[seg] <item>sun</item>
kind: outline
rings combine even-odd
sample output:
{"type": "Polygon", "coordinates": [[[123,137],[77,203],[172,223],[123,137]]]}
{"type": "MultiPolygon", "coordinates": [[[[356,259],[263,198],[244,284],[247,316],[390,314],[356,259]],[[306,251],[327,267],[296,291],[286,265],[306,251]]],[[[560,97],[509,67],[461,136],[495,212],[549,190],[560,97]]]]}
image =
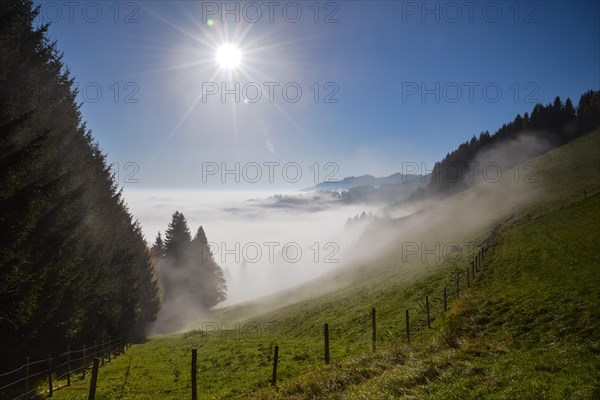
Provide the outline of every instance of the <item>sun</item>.
{"type": "Polygon", "coordinates": [[[242,54],[240,50],[236,45],[230,44],[222,44],[217,50],[216,59],[219,66],[223,69],[227,69],[231,70],[235,69],[239,67],[242,59],[242,54]]]}

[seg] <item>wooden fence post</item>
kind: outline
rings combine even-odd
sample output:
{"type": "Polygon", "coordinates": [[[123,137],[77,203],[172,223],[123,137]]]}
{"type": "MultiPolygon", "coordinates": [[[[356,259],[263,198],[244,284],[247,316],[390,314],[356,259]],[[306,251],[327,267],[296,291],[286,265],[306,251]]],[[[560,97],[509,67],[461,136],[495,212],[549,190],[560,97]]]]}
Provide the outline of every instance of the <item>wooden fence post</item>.
{"type": "Polygon", "coordinates": [[[410,343],[410,328],[409,315],[409,311],[407,308],[405,312],[406,320],[406,330],[407,342],[410,343]]]}
{"type": "Polygon", "coordinates": [[[52,359],[50,356],[48,364],[48,381],[49,393],[49,397],[53,397],[53,391],[52,372],[52,359]]]}
{"type": "Polygon", "coordinates": [[[90,383],[90,387],[89,391],[88,400],[95,400],[97,381],[99,363],[99,359],[98,358],[94,358],[93,363],[92,374],[90,383]]]}
{"type": "Polygon", "coordinates": [[[272,382],[272,386],[276,388],[277,376],[278,356],[279,351],[279,347],[277,344],[274,348],[274,359],[273,363],[272,382]]]}
{"type": "Polygon", "coordinates": [[[448,311],[447,310],[447,289],[448,288],[444,287],[444,294],[443,298],[444,312],[448,311]]]}
{"type": "Polygon", "coordinates": [[[470,273],[469,268],[466,268],[467,288],[470,288],[470,277],[469,279],[470,273]]]}
{"type": "Polygon", "coordinates": [[[71,375],[70,356],[70,345],[67,345],[67,386],[70,386],[71,384],[71,375]]]}
{"type": "Polygon", "coordinates": [[[428,328],[431,328],[430,312],[429,299],[428,295],[426,295],[426,306],[427,322],[428,328]]]}
{"type": "Polygon", "coordinates": [[[191,375],[192,399],[193,400],[197,400],[197,349],[192,347],[191,375]]]}
{"type": "Polygon", "coordinates": [[[26,375],[25,379],[26,387],[26,392],[29,392],[29,367],[30,361],[29,357],[26,357],[26,367],[25,371],[26,375]]]}
{"type": "Polygon", "coordinates": [[[86,355],[86,347],[84,343],[83,348],[83,364],[82,375],[82,379],[85,379],[86,369],[87,364],[86,355]]]}
{"type": "Polygon", "coordinates": [[[460,292],[460,286],[459,288],[460,282],[460,272],[457,272],[456,277],[456,294],[457,298],[459,298],[460,292]]]}
{"type": "Polygon", "coordinates": [[[324,323],[324,331],[325,351],[325,364],[329,364],[330,360],[329,343],[329,327],[328,323],[324,323]]]}
{"type": "Polygon", "coordinates": [[[374,308],[372,308],[371,318],[372,326],[372,347],[374,353],[376,350],[376,309],[374,308]]]}

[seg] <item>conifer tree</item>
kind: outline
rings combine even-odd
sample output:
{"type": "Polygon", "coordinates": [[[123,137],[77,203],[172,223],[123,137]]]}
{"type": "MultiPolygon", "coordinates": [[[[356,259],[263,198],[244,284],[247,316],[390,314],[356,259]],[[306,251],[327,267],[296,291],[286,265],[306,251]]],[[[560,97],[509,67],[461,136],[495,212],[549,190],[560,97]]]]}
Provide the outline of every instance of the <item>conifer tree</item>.
{"type": "Polygon", "coordinates": [[[33,27],[39,9],[29,0],[0,2],[0,305],[0,358],[6,368],[21,362],[26,356],[38,353],[51,355],[63,352],[68,344],[78,345],[109,337],[143,337],[146,328],[155,318],[159,305],[158,288],[151,257],[139,226],[133,221],[102,152],[82,120],[71,75],[64,65],[56,45],[47,39],[47,26],[33,27]]]}
{"type": "Polygon", "coordinates": [[[200,282],[200,286],[202,295],[201,299],[203,306],[209,309],[227,298],[227,287],[222,268],[216,263],[208,245],[208,241],[206,235],[202,226],[200,226],[192,242],[195,257],[194,260],[200,282]]]}
{"type": "Polygon", "coordinates": [[[184,215],[177,210],[172,216],[172,219],[165,233],[165,257],[175,266],[182,266],[185,262],[186,255],[191,241],[191,237],[188,225],[184,215]]]}
{"type": "Polygon", "coordinates": [[[155,242],[152,248],[154,252],[154,255],[159,259],[164,259],[166,256],[166,251],[164,242],[161,235],[161,232],[159,231],[155,240],[155,242]]]}

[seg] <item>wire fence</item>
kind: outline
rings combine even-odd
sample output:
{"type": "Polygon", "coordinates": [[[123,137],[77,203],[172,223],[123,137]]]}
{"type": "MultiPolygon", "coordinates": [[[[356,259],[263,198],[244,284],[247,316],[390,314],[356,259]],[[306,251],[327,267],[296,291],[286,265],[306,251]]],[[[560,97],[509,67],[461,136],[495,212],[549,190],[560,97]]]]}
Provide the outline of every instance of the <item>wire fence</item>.
{"type": "Polygon", "coordinates": [[[95,358],[99,359],[102,366],[118,355],[124,352],[129,341],[121,338],[115,338],[96,342],[90,346],[83,345],[81,349],[72,350],[68,345],[66,352],[53,357],[32,361],[27,356],[25,364],[11,371],[0,373],[0,398],[8,400],[21,400],[35,398],[41,396],[47,396],[52,397],[54,391],[71,385],[72,380],[84,379],[95,358]]]}
{"type": "MultiPolygon", "coordinates": [[[[423,296],[423,304],[418,304],[422,314],[417,316],[408,308],[404,310],[404,339],[409,345],[413,336],[422,329],[432,328],[433,317],[434,313],[433,306],[434,299],[443,305],[443,313],[447,312],[449,303],[461,297],[461,292],[474,286],[477,275],[481,272],[482,264],[488,253],[495,243],[496,234],[501,227],[502,223],[494,227],[486,238],[479,243],[477,251],[473,253],[473,257],[468,262],[468,267],[464,269],[457,269],[453,274],[447,285],[443,285],[443,295],[439,297],[431,296],[431,292],[423,296]]],[[[331,333],[330,324],[326,322],[323,325],[323,364],[330,364],[333,354],[329,344],[337,339],[331,333]]],[[[198,400],[197,376],[199,372],[197,366],[197,349],[193,347],[191,361],[191,390],[192,400],[198,400]]],[[[370,313],[361,321],[369,324],[371,328],[372,351],[377,352],[377,308],[372,308],[370,313]]],[[[277,377],[281,350],[286,351],[276,344],[273,349],[273,361],[271,379],[271,386],[277,387],[277,377]]],[[[513,213],[504,222],[514,219],[513,213]]]]}
{"type": "MultiPolygon", "coordinates": [[[[448,310],[450,302],[459,299],[464,291],[469,289],[476,284],[476,278],[482,269],[482,263],[490,251],[497,250],[497,244],[496,237],[500,229],[505,225],[518,222],[513,209],[513,212],[492,228],[487,237],[478,243],[478,250],[473,255],[465,268],[458,268],[454,271],[451,278],[443,287],[443,295],[439,297],[433,296],[429,293],[423,296],[424,302],[418,301],[421,314],[416,317],[409,308],[404,310],[404,328],[405,342],[410,344],[412,336],[422,329],[431,328],[434,320],[432,302],[441,303],[438,307],[442,309],[445,314],[448,310]]],[[[325,364],[329,364],[331,356],[330,347],[330,341],[335,339],[330,337],[330,323],[324,323],[323,330],[324,347],[323,358],[325,364]]],[[[370,321],[372,333],[372,349],[374,353],[377,348],[377,308],[372,308],[368,317],[370,321]]],[[[278,360],[280,355],[281,346],[275,346],[274,353],[271,385],[275,387],[277,383],[278,360]]],[[[518,218],[530,220],[544,210],[546,206],[540,206],[522,215],[518,218]]],[[[570,203],[581,200],[579,192],[573,195],[560,199],[560,209],[565,208],[566,204],[565,200],[570,203]]],[[[593,190],[583,189],[583,200],[599,195],[598,190],[593,190]]],[[[195,358],[192,356],[192,374],[196,374],[195,358]]],[[[191,399],[195,400],[198,398],[193,395],[191,399]]],[[[367,322],[366,318],[361,322],[367,322]]],[[[195,388],[192,393],[196,392],[195,388]]]]}
{"type": "MultiPolygon", "coordinates": [[[[70,350],[56,357],[30,362],[28,358],[26,363],[12,371],[0,374],[0,397],[12,400],[31,398],[36,395],[52,395],[53,391],[70,385],[75,376],[84,379],[90,366],[94,364],[88,400],[95,400],[98,366],[103,366],[106,361],[110,362],[111,358],[125,351],[128,340],[114,339],[88,347],[84,346],[79,350],[70,350]],[[47,386],[44,390],[43,381],[47,379],[47,386]]],[[[468,267],[456,269],[452,277],[443,287],[443,295],[435,296],[430,293],[425,295],[417,308],[425,314],[415,320],[415,315],[410,313],[411,309],[404,310],[405,341],[410,344],[412,336],[422,329],[431,328],[437,308],[447,313],[449,303],[461,297],[461,293],[475,285],[477,277],[482,268],[482,263],[491,249],[495,247],[497,233],[504,224],[515,221],[514,211],[491,230],[488,236],[477,245],[478,249],[468,262],[468,267]],[[433,307],[437,303],[437,307],[433,307]]],[[[199,372],[197,366],[197,350],[193,347],[191,361],[191,400],[196,400],[198,395],[197,378],[199,372]]],[[[324,364],[330,364],[330,340],[336,340],[330,337],[330,323],[323,323],[323,337],[324,341],[323,358],[324,364]]],[[[364,320],[370,322],[372,333],[372,349],[374,353],[377,348],[377,310],[373,307],[364,320]]],[[[271,385],[276,387],[280,349],[280,345],[274,345],[271,385]]],[[[545,207],[539,207],[521,217],[531,219],[545,207]]],[[[588,199],[591,195],[584,189],[584,199],[588,199]]],[[[564,199],[561,199],[561,208],[565,208],[564,199]]]]}

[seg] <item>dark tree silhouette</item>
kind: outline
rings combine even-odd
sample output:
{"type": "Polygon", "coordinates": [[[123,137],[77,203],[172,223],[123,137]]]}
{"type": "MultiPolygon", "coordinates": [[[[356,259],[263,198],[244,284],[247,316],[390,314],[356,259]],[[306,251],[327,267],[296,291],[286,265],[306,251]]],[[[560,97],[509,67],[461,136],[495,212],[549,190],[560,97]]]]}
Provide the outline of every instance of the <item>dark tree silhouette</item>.
{"type": "Polygon", "coordinates": [[[588,91],[581,96],[577,109],[577,130],[579,134],[582,134],[594,130],[600,126],[600,91],[588,91]]]}
{"type": "Polygon", "coordinates": [[[166,258],[166,250],[165,245],[160,232],[158,232],[155,242],[152,247],[153,252],[154,256],[158,258],[158,259],[162,259],[166,258]]]}
{"type": "Polygon", "coordinates": [[[199,271],[202,304],[209,309],[227,298],[227,287],[223,272],[220,266],[216,263],[208,245],[207,237],[202,226],[200,226],[192,242],[192,249],[194,256],[194,264],[198,267],[199,271]]]}
{"type": "Polygon", "coordinates": [[[184,215],[177,210],[173,215],[170,223],[165,233],[165,256],[169,262],[173,263],[174,266],[183,266],[186,261],[187,252],[191,241],[191,237],[188,225],[184,215]]]}
{"type": "Polygon", "coordinates": [[[130,214],[104,155],[81,119],[72,77],[62,62],[60,51],[46,38],[47,26],[33,27],[39,9],[30,1],[0,1],[0,305],[0,359],[4,368],[21,363],[25,357],[37,353],[53,355],[64,351],[68,344],[75,346],[108,337],[142,337],[147,325],[154,320],[159,306],[158,288],[151,256],[139,227],[130,214]]]}
{"type": "Polygon", "coordinates": [[[210,249],[204,229],[200,225],[192,241],[185,216],[177,210],[173,215],[166,231],[166,239],[163,244],[160,232],[153,247],[153,252],[160,271],[160,281],[164,290],[164,310],[159,319],[169,325],[166,330],[176,330],[185,326],[186,321],[182,321],[175,315],[166,315],[181,307],[193,308],[197,311],[208,311],[217,304],[227,298],[227,287],[222,268],[216,263],[210,249]]]}

